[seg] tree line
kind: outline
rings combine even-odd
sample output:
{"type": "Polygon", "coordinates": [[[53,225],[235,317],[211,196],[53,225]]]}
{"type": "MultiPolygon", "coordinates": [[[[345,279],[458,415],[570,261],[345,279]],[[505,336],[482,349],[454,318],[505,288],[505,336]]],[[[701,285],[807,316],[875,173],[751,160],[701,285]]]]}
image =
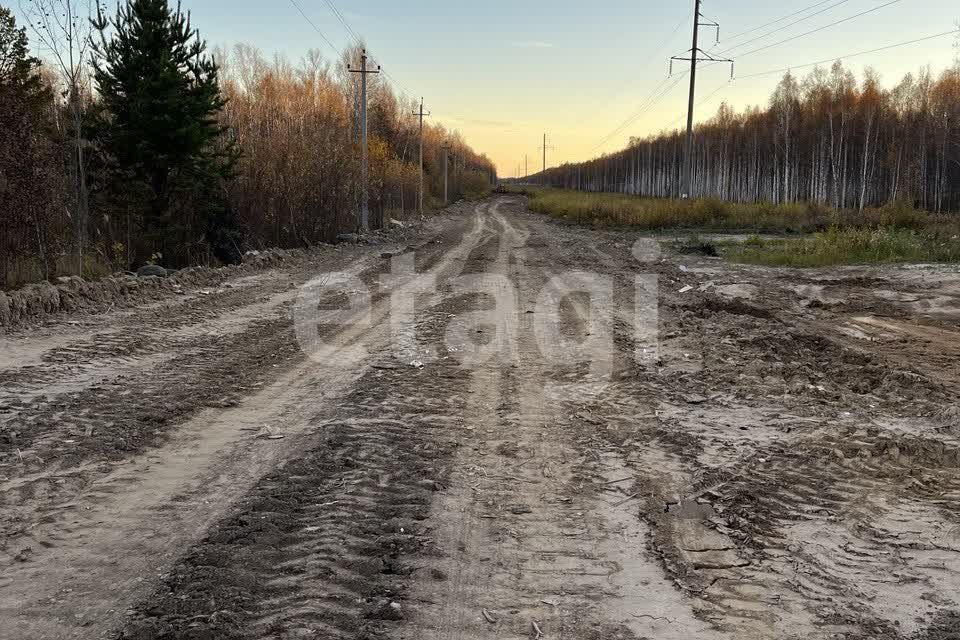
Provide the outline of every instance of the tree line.
{"type": "MultiPolygon", "coordinates": [[[[695,127],[692,195],[741,202],[816,202],[839,208],[860,208],[896,201],[939,213],[960,211],[960,63],[935,77],[929,70],[907,75],[894,88],[883,89],[876,73],[868,68],[861,82],[838,61],[830,69],[816,68],[801,80],[789,72],[783,76],[765,108],[756,107],[737,113],[724,102],[713,118],[695,127]]],[[[584,163],[566,164],[537,175],[535,179],[548,185],[581,190],[625,193],[656,197],[678,197],[680,193],[686,134],[678,130],[640,138],[631,138],[626,149],[584,163]]]]}
{"type": "MultiPolygon", "coordinates": [[[[22,0],[26,24],[19,26],[11,10],[0,6],[0,174],[0,286],[75,272],[91,277],[156,261],[170,267],[237,261],[245,250],[275,246],[289,248],[334,241],[340,232],[357,230],[360,191],[359,80],[345,65],[359,57],[359,49],[344,50],[341,60],[327,60],[312,50],[296,65],[279,58],[268,60],[249,45],[210,51],[182,7],[167,0],[124,0],[112,15],[92,0],[22,0]],[[46,59],[31,55],[31,36],[46,59]]],[[[417,208],[419,127],[414,99],[397,94],[382,78],[373,78],[368,89],[371,224],[375,228],[417,208]]],[[[445,163],[449,174],[449,200],[484,191],[497,179],[492,161],[472,150],[459,134],[427,121],[423,129],[425,206],[443,205],[445,163]]]]}

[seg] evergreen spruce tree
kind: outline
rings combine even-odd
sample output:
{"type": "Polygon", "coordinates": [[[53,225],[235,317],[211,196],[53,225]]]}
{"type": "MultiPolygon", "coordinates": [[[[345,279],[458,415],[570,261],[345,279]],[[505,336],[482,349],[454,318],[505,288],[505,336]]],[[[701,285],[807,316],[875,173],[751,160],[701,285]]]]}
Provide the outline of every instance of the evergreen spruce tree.
{"type": "Polygon", "coordinates": [[[18,27],[10,9],[0,6],[0,284],[4,284],[4,278],[9,266],[29,263],[29,257],[35,257],[44,277],[49,277],[53,267],[56,233],[61,230],[63,203],[62,169],[55,144],[52,117],[54,106],[52,90],[41,80],[39,60],[29,54],[29,45],[25,29],[18,27]]]}
{"type": "Polygon", "coordinates": [[[25,29],[17,26],[15,18],[10,10],[0,6],[0,85],[12,93],[16,92],[19,97],[34,104],[44,100],[44,89],[38,73],[40,62],[37,58],[29,55],[29,45],[25,29]]]}
{"type": "Polygon", "coordinates": [[[107,19],[99,9],[95,24],[100,36],[94,48],[94,77],[100,94],[102,111],[95,133],[114,170],[114,177],[123,180],[127,210],[133,208],[143,220],[139,261],[159,253],[167,264],[188,262],[199,258],[212,240],[220,257],[239,252],[232,230],[222,228],[232,220],[224,202],[224,180],[229,179],[236,153],[217,117],[226,103],[218,86],[218,67],[178,2],[173,10],[167,0],[126,0],[113,19],[107,19]]]}

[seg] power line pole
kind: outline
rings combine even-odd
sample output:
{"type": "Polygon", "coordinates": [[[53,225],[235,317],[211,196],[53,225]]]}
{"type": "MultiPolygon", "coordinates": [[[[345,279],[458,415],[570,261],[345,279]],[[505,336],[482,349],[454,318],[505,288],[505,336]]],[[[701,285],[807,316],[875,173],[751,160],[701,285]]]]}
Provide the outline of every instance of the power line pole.
{"type": "Polygon", "coordinates": [[[543,168],[542,181],[545,187],[546,183],[546,170],[547,166],[546,159],[547,150],[554,150],[554,146],[547,146],[547,133],[543,133],[543,144],[541,148],[543,155],[543,168]]]}
{"type": "Polygon", "coordinates": [[[430,116],[430,112],[424,112],[424,104],[422,96],[418,113],[417,111],[413,115],[419,116],[419,186],[418,207],[420,215],[423,216],[423,202],[424,190],[423,167],[423,120],[424,116],[430,116]]]}
{"type": "Polygon", "coordinates": [[[450,146],[449,142],[445,142],[442,146],[444,153],[444,203],[445,207],[449,203],[448,194],[448,177],[449,155],[450,146]]]}
{"type": "Polygon", "coordinates": [[[524,159],[524,173],[525,177],[529,175],[529,171],[528,158],[527,154],[525,154],[524,159]]]}
{"type": "Polygon", "coordinates": [[[352,73],[359,73],[361,77],[361,137],[362,161],[361,176],[362,188],[361,211],[361,229],[364,233],[369,231],[369,166],[367,114],[367,75],[380,73],[380,65],[375,69],[367,69],[367,63],[368,57],[364,48],[361,53],[361,69],[354,69],[348,63],[348,70],[352,73]]]}
{"type": "Polygon", "coordinates": [[[671,58],[671,75],[672,71],[673,61],[689,61],[691,65],[687,123],[686,148],[684,164],[683,184],[681,198],[689,198],[692,194],[692,171],[694,104],[696,88],[696,77],[697,65],[698,61],[731,62],[731,79],[733,75],[733,60],[716,58],[699,48],[699,26],[715,27],[717,31],[717,42],[719,42],[719,24],[712,21],[700,22],[704,18],[701,12],[701,0],[695,0],[694,12],[692,46],[689,52],[690,58],[675,56],[671,58]]]}

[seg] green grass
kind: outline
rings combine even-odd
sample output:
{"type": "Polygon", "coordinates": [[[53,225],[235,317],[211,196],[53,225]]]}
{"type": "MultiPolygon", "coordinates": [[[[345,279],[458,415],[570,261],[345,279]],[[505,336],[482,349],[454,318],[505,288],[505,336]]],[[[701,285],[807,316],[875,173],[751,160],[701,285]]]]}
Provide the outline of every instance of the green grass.
{"type": "Polygon", "coordinates": [[[721,243],[717,245],[724,257],[739,262],[786,266],[820,266],[836,264],[907,262],[960,262],[960,217],[931,214],[901,203],[863,210],[838,210],[814,203],[732,203],[714,199],[683,200],[646,198],[635,196],[530,187],[508,189],[528,196],[530,209],[570,223],[598,226],[622,226],[653,231],[747,232],[754,234],[744,243],[721,243]],[[758,234],[785,235],[789,237],[763,241],[758,234]]]}
{"type": "Polygon", "coordinates": [[[733,261],[773,266],[814,267],[844,264],[891,263],[908,262],[960,262],[960,240],[957,235],[948,236],[920,231],[885,226],[877,228],[844,228],[836,227],[801,238],[762,239],[755,235],[742,243],[724,243],[719,246],[721,255],[733,261]]]}

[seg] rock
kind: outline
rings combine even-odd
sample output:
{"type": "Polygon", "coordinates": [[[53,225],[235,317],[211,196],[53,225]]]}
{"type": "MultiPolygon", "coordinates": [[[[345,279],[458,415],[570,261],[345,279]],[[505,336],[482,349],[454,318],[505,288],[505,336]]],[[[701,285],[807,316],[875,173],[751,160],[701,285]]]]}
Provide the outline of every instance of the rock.
{"type": "Polygon", "coordinates": [[[347,243],[356,244],[360,242],[360,237],[358,234],[350,233],[343,233],[336,236],[336,241],[339,243],[347,243]]]}
{"type": "Polygon", "coordinates": [[[404,615],[400,603],[392,601],[385,601],[374,608],[367,617],[378,620],[399,621],[404,619],[404,615]]]}
{"type": "Polygon", "coordinates": [[[158,265],[146,265],[137,269],[137,277],[163,277],[167,276],[168,270],[158,265]]]}

